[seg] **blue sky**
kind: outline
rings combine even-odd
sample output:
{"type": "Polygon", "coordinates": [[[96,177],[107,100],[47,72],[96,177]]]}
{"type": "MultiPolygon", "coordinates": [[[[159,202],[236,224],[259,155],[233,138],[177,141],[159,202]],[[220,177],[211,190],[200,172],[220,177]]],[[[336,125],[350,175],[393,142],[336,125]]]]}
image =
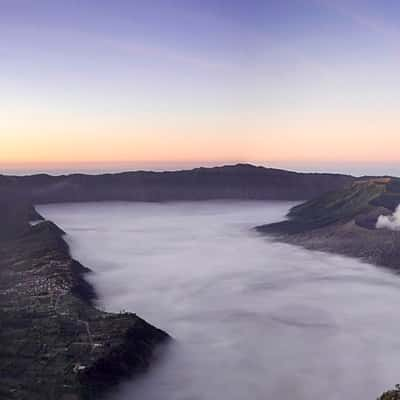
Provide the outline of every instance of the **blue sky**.
{"type": "Polygon", "coordinates": [[[1,60],[0,139],[3,150],[0,160],[2,164],[110,162],[188,162],[192,163],[242,161],[282,164],[297,163],[308,165],[348,162],[398,163],[397,149],[400,144],[398,109],[400,84],[399,67],[400,3],[393,1],[292,0],[284,1],[82,1],[0,0],[0,54],[1,60]]]}

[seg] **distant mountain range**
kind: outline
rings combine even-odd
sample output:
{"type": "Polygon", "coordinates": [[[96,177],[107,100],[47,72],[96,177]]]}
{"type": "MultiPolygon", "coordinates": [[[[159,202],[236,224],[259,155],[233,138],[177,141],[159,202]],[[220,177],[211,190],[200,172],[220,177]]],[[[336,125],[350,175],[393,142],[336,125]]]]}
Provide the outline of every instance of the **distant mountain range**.
{"type": "Polygon", "coordinates": [[[44,174],[28,176],[10,176],[0,175],[0,192],[3,196],[7,194],[30,200],[33,204],[46,203],[96,201],[154,201],[229,199],[256,200],[305,200],[313,198],[326,192],[339,189],[352,183],[355,178],[349,175],[316,173],[300,173],[271,168],[257,167],[247,163],[228,166],[167,172],[151,172],[141,171],[112,174],[94,175],[77,174],[57,176],[52,176],[44,174]]]}

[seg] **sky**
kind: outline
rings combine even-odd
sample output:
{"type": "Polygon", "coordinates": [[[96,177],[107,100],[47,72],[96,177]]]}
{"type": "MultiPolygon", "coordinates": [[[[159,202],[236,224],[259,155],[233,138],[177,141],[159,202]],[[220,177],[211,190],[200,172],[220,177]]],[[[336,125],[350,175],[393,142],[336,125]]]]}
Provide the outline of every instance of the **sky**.
{"type": "Polygon", "coordinates": [[[0,171],[22,170],[125,169],[136,167],[152,169],[172,169],[182,166],[215,165],[237,162],[245,162],[303,170],[333,170],[341,172],[393,173],[400,170],[400,21],[400,3],[396,0],[116,0],[0,0],[0,171]]]}

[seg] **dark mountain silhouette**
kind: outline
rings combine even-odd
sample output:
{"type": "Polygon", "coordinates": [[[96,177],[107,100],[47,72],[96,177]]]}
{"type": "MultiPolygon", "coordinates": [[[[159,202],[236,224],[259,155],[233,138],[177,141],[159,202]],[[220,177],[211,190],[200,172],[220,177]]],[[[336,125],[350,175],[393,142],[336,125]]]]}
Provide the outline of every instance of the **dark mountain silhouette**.
{"type": "Polygon", "coordinates": [[[13,176],[0,176],[0,191],[11,191],[35,203],[71,202],[119,200],[128,201],[163,201],[186,200],[229,199],[283,200],[305,200],[310,199],[328,191],[336,190],[349,184],[355,179],[347,175],[333,174],[301,173],[255,166],[247,164],[238,165],[167,172],[153,172],[139,171],[114,174],[92,175],[77,174],[60,176],[51,176],[46,174],[19,177],[13,176]]]}

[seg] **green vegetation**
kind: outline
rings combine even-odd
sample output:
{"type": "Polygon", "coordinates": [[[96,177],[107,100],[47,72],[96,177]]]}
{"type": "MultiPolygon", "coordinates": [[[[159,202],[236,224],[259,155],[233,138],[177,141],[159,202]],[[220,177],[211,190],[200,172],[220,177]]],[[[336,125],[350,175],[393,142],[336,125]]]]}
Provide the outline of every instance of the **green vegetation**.
{"type": "Polygon", "coordinates": [[[349,220],[361,213],[368,211],[374,207],[371,204],[372,201],[381,197],[386,190],[386,185],[379,182],[367,180],[369,181],[357,181],[349,187],[340,191],[331,192],[316,199],[305,203],[293,208],[290,212],[289,216],[299,222],[309,222],[317,226],[322,226],[341,221],[349,220]]]}
{"type": "MultiPolygon", "coordinates": [[[[329,192],[317,198],[294,207],[288,215],[289,220],[273,224],[258,227],[258,231],[274,234],[288,234],[293,235],[332,225],[336,223],[345,223],[360,216],[365,217],[371,211],[378,208],[384,201],[384,196],[391,194],[387,188],[388,183],[391,182],[391,178],[377,178],[373,179],[368,179],[358,180],[347,186],[341,190],[329,192]]],[[[400,194],[393,193],[391,199],[391,203],[397,202],[396,205],[400,203],[400,194]]],[[[359,224],[366,224],[364,221],[359,224]]]]}

